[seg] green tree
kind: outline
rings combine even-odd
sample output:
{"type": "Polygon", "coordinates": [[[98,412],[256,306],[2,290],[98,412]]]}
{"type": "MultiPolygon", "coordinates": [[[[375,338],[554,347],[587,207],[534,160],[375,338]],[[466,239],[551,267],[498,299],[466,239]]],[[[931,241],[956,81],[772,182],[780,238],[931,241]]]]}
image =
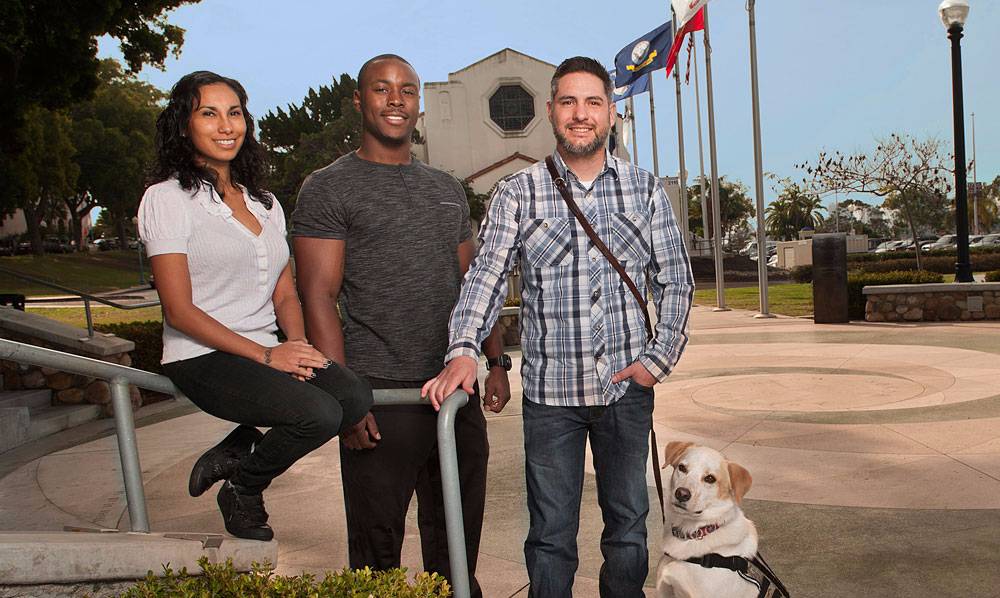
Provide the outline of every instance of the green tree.
{"type": "MultiPolygon", "coordinates": [[[[744,184],[738,181],[730,181],[724,176],[719,178],[719,189],[720,209],[722,216],[720,223],[723,238],[728,246],[732,246],[734,235],[738,230],[746,227],[748,219],[755,217],[755,211],[753,203],[749,196],[749,190],[744,184]]],[[[704,229],[701,205],[701,190],[699,185],[694,185],[688,188],[689,218],[689,229],[702,238],[709,238],[711,229],[707,235],[704,229]]],[[[710,229],[713,225],[711,210],[713,205],[710,199],[711,189],[707,184],[705,189],[710,198],[706,203],[710,212],[708,221],[710,229]]]]}
{"type": "Polygon", "coordinates": [[[823,221],[821,211],[825,210],[818,195],[810,192],[799,185],[785,178],[781,182],[782,188],[778,193],[778,197],[765,209],[765,225],[768,236],[775,239],[790,240],[797,238],[799,231],[806,228],[817,229],[823,221]]]}
{"type": "MultiPolygon", "coordinates": [[[[168,54],[179,55],[184,30],[167,22],[164,14],[180,5],[193,3],[199,0],[92,0],[85,2],[66,2],[22,0],[4,0],[0,5],[0,141],[0,189],[11,187],[14,165],[26,147],[24,127],[29,126],[29,113],[35,105],[57,110],[90,97],[98,85],[97,39],[106,34],[118,40],[127,65],[135,73],[146,63],[161,68],[168,54]]],[[[11,205],[1,206],[9,211],[11,205]]],[[[1,205],[6,196],[0,196],[1,205]]]]}
{"type": "Polygon", "coordinates": [[[25,126],[20,130],[24,137],[20,142],[23,148],[9,168],[11,186],[7,189],[15,207],[23,211],[33,252],[37,255],[43,254],[42,223],[54,220],[63,214],[63,198],[72,193],[78,173],[78,167],[71,161],[75,151],[70,138],[70,120],[64,113],[45,109],[37,106],[29,109],[25,116],[25,126]]]}
{"type": "Polygon", "coordinates": [[[279,108],[266,114],[259,120],[260,140],[268,153],[271,166],[268,187],[279,199],[286,212],[290,214],[299,188],[307,175],[359,147],[361,135],[361,117],[353,105],[353,94],[357,87],[355,80],[345,73],[328,85],[321,86],[315,90],[311,87],[300,105],[289,104],[286,109],[279,108]]]}
{"type": "MultiPolygon", "coordinates": [[[[844,192],[869,193],[885,198],[884,207],[897,210],[907,224],[913,239],[918,239],[922,230],[939,228],[947,213],[947,202],[944,198],[950,189],[949,176],[954,171],[949,167],[954,158],[941,155],[940,142],[933,138],[920,141],[908,135],[893,133],[888,138],[877,139],[876,148],[872,153],[861,152],[845,155],[838,151],[831,153],[821,151],[815,163],[807,162],[799,165],[811,179],[814,188],[820,192],[844,192]]],[[[921,257],[919,243],[914,244],[919,269],[921,257]]]]}
{"type": "Polygon", "coordinates": [[[99,75],[101,81],[92,99],[75,105],[71,111],[74,119],[73,136],[77,152],[75,159],[80,171],[75,191],[63,200],[70,214],[74,238],[80,243],[82,235],[80,221],[93,207],[100,205],[107,213],[117,230],[121,247],[127,247],[127,230],[143,193],[145,173],[154,157],[155,121],[160,109],[159,102],[165,97],[157,88],[136,79],[133,74],[124,72],[116,60],[103,60],[99,75]]]}
{"type": "Polygon", "coordinates": [[[467,181],[462,180],[461,182],[470,210],[470,219],[477,223],[481,223],[485,215],[486,209],[486,203],[489,199],[490,195],[476,193],[467,181]]]}

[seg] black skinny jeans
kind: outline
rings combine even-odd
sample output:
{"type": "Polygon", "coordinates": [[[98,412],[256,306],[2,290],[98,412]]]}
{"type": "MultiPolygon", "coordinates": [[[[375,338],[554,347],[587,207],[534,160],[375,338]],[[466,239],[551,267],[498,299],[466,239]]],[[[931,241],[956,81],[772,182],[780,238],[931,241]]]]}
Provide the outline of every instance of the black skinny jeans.
{"type": "Polygon", "coordinates": [[[230,481],[253,492],[260,492],[301,457],[318,448],[350,426],[360,421],[373,405],[372,391],[369,384],[350,370],[335,363],[324,369],[315,369],[316,377],[306,382],[252,360],[219,351],[163,365],[164,372],[189,399],[206,413],[236,423],[270,428],[254,451],[244,459],[230,481]]]}

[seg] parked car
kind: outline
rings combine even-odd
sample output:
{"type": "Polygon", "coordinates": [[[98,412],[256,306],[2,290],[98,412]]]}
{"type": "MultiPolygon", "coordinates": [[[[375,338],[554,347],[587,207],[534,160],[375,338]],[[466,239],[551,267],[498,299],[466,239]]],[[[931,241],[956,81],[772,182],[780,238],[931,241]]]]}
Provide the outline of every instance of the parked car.
{"type": "Polygon", "coordinates": [[[1000,246],[1000,233],[994,233],[992,234],[983,235],[979,240],[974,243],[970,242],[970,247],[993,247],[1000,246]]]}
{"type": "Polygon", "coordinates": [[[936,241],[921,246],[923,251],[931,251],[949,249],[954,249],[957,245],[957,235],[952,234],[941,235],[936,241]]]}
{"type": "Polygon", "coordinates": [[[118,249],[119,244],[117,237],[112,237],[108,238],[104,238],[96,239],[94,243],[98,248],[99,250],[104,251],[118,249]]]}
{"type": "MultiPolygon", "coordinates": [[[[746,255],[751,259],[756,260],[757,252],[757,245],[756,241],[752,241],[745,247],[746,255]]],[[[777,251],[777,241],[766,241],[768,255],[774,255],[777,251]]]]}
{"type": "MultiPolygon", "coordinates": [[[[940,238],[935,235],[921,235],[918,240],[919,244],[921,247],[929,243],[934,243],[940,238]]],[[[903,245],[897,248],[897,250],[901,250],[910,251],[914,250],[915,246],[914,240],[911,238],[903,239],[903,245]]]]}
{"type": "Polygon", "coordinates": [[[69,253],[74,249],[68,240],[54,235],[49,235],[44,238],[43,243],[44,251],[48,253],[69,253]]]}
{"type": "Polygon", "coordinates": [[[875,250],[875,253],[893,252],[903,248],[912,241],[906,240],[892,240],[879,245],[875,250]]]}

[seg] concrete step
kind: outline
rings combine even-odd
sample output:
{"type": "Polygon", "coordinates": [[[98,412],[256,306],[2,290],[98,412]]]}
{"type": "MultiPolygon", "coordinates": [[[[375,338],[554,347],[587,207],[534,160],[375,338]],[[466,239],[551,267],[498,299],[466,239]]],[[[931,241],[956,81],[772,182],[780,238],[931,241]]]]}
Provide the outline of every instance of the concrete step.
{"type": "MultiPolygon", "coordinates": [[[[277,563],[278,541],[261,542],[211,534],[45,532],[31,531],[27,532],[0,532],[0,587],[6,584],[24,585],[144,579],[149,570],[162,575],[162,565],[169,564],[175,571],[185,567],[192,572],[201,571],[196,561],[204,555],[211,562],[222,562],[231,558],[237,571],[249,571],[252,562],[277,563]]],[[[12,595],[39,595],[27,592],[12,595]]]]}
{"type": "Polygon", "coordinates": [[[100,418],[101,408],[97,405],[86,404],[82,405],[50,406],[30,409],[30,422],[28,430],[28,440],[34,440],[100,418]]]}
{"type": "Polygon", "coordinates": [[[0,407],[42,407],[51,406],[52,398],[52,392],[48,389],[36,389],[34,390],[13,390],[0,392],[0,407]]]}
{"type": "Polygon", "coordinates": [[[16,447],[28,441],[29,417],[29,408],[25,406],[17,406],[15,407],[0,407],[0,453],[3,453],[16,447]]]}

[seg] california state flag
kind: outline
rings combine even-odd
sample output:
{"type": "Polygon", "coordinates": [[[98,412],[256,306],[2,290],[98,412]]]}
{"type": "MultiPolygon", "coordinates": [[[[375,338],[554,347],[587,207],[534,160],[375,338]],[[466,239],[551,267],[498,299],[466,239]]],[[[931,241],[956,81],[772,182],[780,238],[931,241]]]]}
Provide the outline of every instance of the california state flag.
{"type": "Polygon", "coordinates": [[[707,4],[708,0],[671,0],[672,7],[677,19],[678,35],[679,36],[685,25],[707,4]]]}
{"type": "Polygon", "coordinates": [[[668,57],[666,68],[666,77],[670,75],[683,41],[688,33],[704,29],[704,17],[703,8],[709,0],[671,0],[672,7],[677,21],[676,33],[668,57]]]}

